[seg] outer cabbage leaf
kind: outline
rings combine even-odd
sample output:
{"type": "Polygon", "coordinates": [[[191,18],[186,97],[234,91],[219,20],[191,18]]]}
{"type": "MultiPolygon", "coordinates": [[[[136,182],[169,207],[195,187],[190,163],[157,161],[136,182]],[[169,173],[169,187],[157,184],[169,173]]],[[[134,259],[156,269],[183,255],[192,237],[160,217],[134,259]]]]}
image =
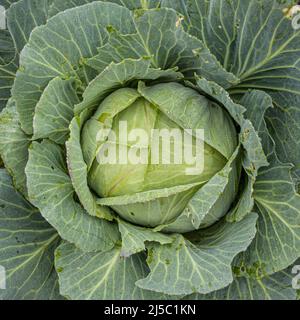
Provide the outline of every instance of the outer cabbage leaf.
{"type": "Polygon", "coordinates": [[[17,59],[0,66],[0,111],[5,107],[10,97],[10,93],[15,77],[15,73],[18,67],[17,63],[17,59]]]}
{"type": "Polygon", "coordinates": [[[88,61],[88,65],[101,72],[110,61],[118,62],[129,58],[138,59],[145,56],[150,57],[152,68],[157,68],[168,69],[178,67],[180,72],[184,74],[186,78],[194,79],[194,72],[216,82],[225,87],[230,87],[239,81],[232,73],[226,71],[200,40],[190,35],[184,31],[180,23],[180,19],[175,11],[164,8],[144,11],[134,17],[135,31],[130,34],[123,34],[117,30],[112,30],[108,43],[99,49],[99,54],[88,61]]]}
{"type": "Polygon", "coordinates": [[[121,256],[128,257],[132,255],[146,250],[146,242],[156,242],[162,244],[169,244],[173,242],[175,238],[170,235],[165,234],[157,232],[149,228],[142,228],[118,219],[119,230],[121,234],[122,238],[122,245],[121,256]]]}
{"type": "Polygon", "coordinates": [[[30,144],[30,138],[20,129],[18,114],[14,103],[12,100],[8,102],[7,106],[0,115],[0,132],[1,136],[0,145],[0,154],[4,162],[6,168],[13,177],[13,181],[15,188],[25,195],[27,194],[26,178],[25,173],[25,167],[27,163],[28,159],[28,148],[30,144]]]}
{"type": "Polygon", "coordinates": [[[58,77],[51,80],[45,89],[37,105],[36,106],[33,121],[33,125],[34,133],[33,138],[34,140],[46,138],[50,139],[58,144],[64,144],[69,136],[69,129],[70,123],[74,115],[74,108],[77,103],[79,103],[79,99],[76,90],[80,83],[76,83],[76,79],[72,78],[67,80],[63,80],[58,77]]]}
{"type": "Polygon", "coordinates": [[[8,30],[2,30],[1,28],[0,33],[0,65],[2,65],[2,66],[8,63],[14,58],[15,54],[15,49],[13,41],[10,34],[8,30]]]}
{"type": "Polygon", "coordinates": [[[147,246],[149,252],[147,262],[151,270],[150,274],[144,279],[138,281],[137,285],[144,289],[171,294],[183,294],[185,295],[198,292],[205,294],[223,288],[230,284],[233,280],[231,265],[233,258],[240,252],[245,250],[254,238],[256,231],[255,227],[257,218],[257,214],[250,214],[240,222],[230,223],[223,221],[204,231],[200,231],[192,236],[193,240],[191,242],[178,234],[176,241],[169,245],[151,244],[147,246]]]}
{"type": "Polygon", "coordinates": [[[297,193],[291,175],[291,165],[281,163],[277,158],[271,138],[268,133],[264,118],[264,114],[270,106],[270,98],[265,92],[255,91],[247,94],[241,101],[247,108],[247,115],[252,121],[262,140],[262,143],[269,160],[270,166],[260,170],[254,186],[254,198],[257,212],[260,212],[258,223],[258,232],[253,242],[241,260],[249,267],[255,267],[261,269],[261,272],[269,274],[285,269],[295,261],[300,255],[300,197],[297,193]]]}
{"type": "Polygon", "coordinates": [[[63,12],[48,20],[47,24],[35,29],[31,34],[29,41],[23,50],[20,57],[20,68],[17,73],[16,78],[12,92],[13,97],[16,101],[22,127],[26,133],[31,134],[33,131],[32,127],[33,113],[36,105],[40,98],[43,91],[51,80],[56,77],[67,79],[71,77],[80,78],[88,83],[90,79],[89,69],[85,65],[86,59],[94,56],[97,52],[97,47],[105,44],[107,40],[108,34],[107,28],[112,27],[127,33],[134,29],[130,10],[111,3],[95,2],[81,7],[70,9],[69,11],[63,12]]]}
{"type": "Polygon", "coordinates": [[[59,244],[60,239],[57,233],[41,216],[37,209],[35,208],[24,199],[21,194],[17,193],[12,185],[11,180],[7,173],[4,169],[0,169],[0,265],[5,268],[6,276],[6,290],[0,290],[0,299],[19,300],[26,299],[47,299],[61,299],[58,290],[58,282],[57,275],[54,268],[54,251],[59,244]]]}
{"type": "Polygon", "coordinates": [[[5,9],[7,9],[14,3],[20,1],[18,0],[0,0],[0,5],[4,6],[5,9]]]}
{"type": "MultiPolygon", "coordinates": [[[[6,44],[5,42],[6,51],[9,50],[10,52],[9,56],[3,62],[3,58],[0,58],[0,110],[5,106],[10,96],[10,92],[14,82],[16,72],[19,65],[19,55],[24,46],[28,41],[31,33],[34,28],[45,23],[47,18],[48,8],[48,0],[29,0],[11,1],[5,0],[2,5],[7,9],[6,13],[7,25],[9,32],[5,30],[0,30],[0,39],[3,39],[3,34],[5,34],[6,44]]],[[[2,50],[3,41],[0,41],[1,52],[2,50]]]]}
{"type": "Polygon", "coordinates": [[[55,263],[59,278],[61,293],[65,296],[74,300],[116,300],[167,299],[171,297],[142,289],[136,286],[135,282],[146,275],[149,271],[145,261],[145,253],[136,254],[128,258],[121,257],[121,248],[116,247],[110,251],[103,253],[84,253],[71,244],[64,243],[56,250],[56,259],[55,263]]]}
{"type": "Polygon", "coordinates": [[[300,120],[300,95],[292,94],[286,94],[271,92],[270,93],[274,100],[276,108],[267,112],[266,117],[269,131],[276,144],[276,153],[281,162],[291,162],[294,166],[293,171],[295,175],[296,182],[299,183],[300,181],[299,177],[300,173],[300,147],[299,143],[300,139],[300,130],[299,126],[300,120]]]}
{"type": "MultiPolygon", "coordinates": [[[[161,0],[101,0],[104,2],[109,2],[118,4],[122,6],[126,7],[131,10],[140,9],[144,9],[155,8],[159,7],[161,0]]],[[[53,16],[60,12],[61,12],[67,9],[80,6],[89,3],[96,1],[94,0],[63,0],[65,1],[57,0],[53,0],[53,4],[52,4],[49,12],[51,16],[53,16]]]]}
{"type": "Polygon", "coordinates": [[[101,219],[90,216],[74,198],[75,192],[67,172],[65,160],[65,154],[61,147],[45,139],[42,143],[34,142],[30,148],[29,159],[26,170],[28,189],[30,201],[39,208],[43,216],[58,232],[63,239],[67,240],[83,250],[88,251],[105,251],[111,249],[119,239],[119,234],[116,225],[101,219]]]}
{"type": "Polygon", "coordinates": [[[292,287],[292,280],[293,276],[291,272],[293,267],[287,269],[266,277],[258,278],[240,275],[235,277],[233,282],[227,287],[223,289],[207,295],[201,295],[197,294],[188,296],[184,299],[207,300],[295,300],[297,292],[292,287]]]}
{"type": "Polygon", "coordinates": [[[48,14],[48,4],[49,0],[20,0],[12,5],[7,11],[6,15],[7,17],[7,25],[13,40],[17,54],[21,54],[20,53],[29,40],[31,33],[35,27],[45,24],[47,20],[48,14]]]}
{"type": "Polygon", "coordinates": [[[231,71],[242,80],[241,87],[251,87],[250,82],[256,88],[270,88],[273,82],[278,84],[280,89],[283,83],[289,86],[297,85],[297,64],[299,47],[300,31],[293,30],[291,20],[284,15],[283,8],[291,5],[287,1],[269,0],[246,0],[242,1],[236,0],[229,1],[215,0],[208,1],[200,0],[163,0],[163,6],[172,7],[182,13],[186,20],[185,26],[190,33],[202,40],[227,70],[231,71]],[[295,72],[294,84],[284,75],[291,75],[295,72]],[[266,87],[259,85],[265,83],[266,87]]]}

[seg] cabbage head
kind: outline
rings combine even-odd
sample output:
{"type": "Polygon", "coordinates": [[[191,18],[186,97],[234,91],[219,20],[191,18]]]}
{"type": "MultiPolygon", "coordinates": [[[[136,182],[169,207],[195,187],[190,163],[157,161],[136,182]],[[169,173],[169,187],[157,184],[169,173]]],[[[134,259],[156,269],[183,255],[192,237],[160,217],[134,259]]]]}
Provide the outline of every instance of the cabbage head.
{"type": "Polygon", "coordinates": [[[0,181],[0,265],[6,272],[6,290],[0,290],[0,299],[146,300],[193,299],[298,299],[293,266],[300,264],[300,196],[298,192],[300,169],[300,67],[299,63],[300,41],[296,1],[262,0],[113,0],[101,1],[79,0],[1,0],[0,5],[6,9],[6,28],[0,30],[0,151],[1,158],[0,181]]]}

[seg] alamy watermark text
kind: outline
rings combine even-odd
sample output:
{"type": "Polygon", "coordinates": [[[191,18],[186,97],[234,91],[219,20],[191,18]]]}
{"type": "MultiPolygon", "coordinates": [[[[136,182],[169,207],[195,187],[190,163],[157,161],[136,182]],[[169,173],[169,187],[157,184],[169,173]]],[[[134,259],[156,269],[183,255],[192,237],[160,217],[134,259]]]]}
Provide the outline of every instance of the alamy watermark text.
{"type": "Polygon", "coordinates": [[[126,121],[120,121],[119,126],[118,133],[110,129],[104,129],[100,130],[97,136],[97,142],[101,147],[97,154],[97,160],[99,164],[122,164],[124,165],[129,164],[133,165],[146,164],[158,165],[183,164],[187,165],[186,172],[187,175],[198,175],[204,172],[204,129],[188,129],[184,130],[176,129],[152,129],[150,134],[144,129],[138,128],[128,131],[128,125],[126,121]]]}

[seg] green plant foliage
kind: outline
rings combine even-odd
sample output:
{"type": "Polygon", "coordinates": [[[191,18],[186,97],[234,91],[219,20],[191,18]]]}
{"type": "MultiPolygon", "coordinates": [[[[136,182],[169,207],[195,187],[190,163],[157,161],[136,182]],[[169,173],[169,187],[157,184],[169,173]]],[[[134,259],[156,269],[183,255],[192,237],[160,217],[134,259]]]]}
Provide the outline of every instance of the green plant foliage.
{"type": "MultiPolygon", "coordinates": [[[[116,299],[210,299],[298,299],[300,294],[293,286],[293,266],[300,262],[300,126],[300,30],[295,30],[288,13],[294,1],[262,0],[23,0],[0,0],[0,5],[6,9],[7,29],[0,32],[0,264],[7,272],[7,290],[0,290],[0,299],[82,299],[87,300],[116,299]],[[154,144],[156,130],[175,131],[188,138],[190,149],[202,148],[202,172],[187,175],[192,165],[185,159],[181,163],[167,164],[163,158],[156,163],[122,163],[122,151],[136,158],[143,153],[148,161],[157,151],[154,144]],[[122,139],[121,123],[127,123],[125,134],[142,129],[151,139],[134,142],[122,139]],[[117,163],[99,162],[99,154],[105,158],[114,149],[117,163]],[[187,130],[203,131],[201,148],[197,144],[197,135],[187,130]]],[[[167,156],[172,159],[185,150],[173,136],[167,156]]]]}

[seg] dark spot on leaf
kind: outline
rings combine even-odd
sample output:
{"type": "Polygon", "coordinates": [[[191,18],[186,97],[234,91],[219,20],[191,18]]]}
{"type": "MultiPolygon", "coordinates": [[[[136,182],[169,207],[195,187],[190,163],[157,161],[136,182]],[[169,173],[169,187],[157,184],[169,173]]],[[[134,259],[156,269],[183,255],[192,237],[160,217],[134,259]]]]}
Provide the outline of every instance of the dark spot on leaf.
{"type": "Polygon", "coordinates": [[[145,14],[146,10],[142,9],[137,9],[134,11],[134,15],[135,19],[139,19],[140,18],[145,14]]]}
{"type": "Polygon", "coordinates": [[[61,251],[60,250],[56,250],[55,254],[55,258],[58,259],[61,257],[61,251]]]}
{"type": "Polygon", "coordinates": [[[106,29],[108,33],[112,33],[116,31],[116,30],[112,25],[108,25],[106,28],[106,29]]]}
{"type": "Polygon", "coordinates": [[[148,252],[147,263],[150,264],[154,261],[153,260],[154,256],[153,258],[154,253],[152,248],[151,248],[147,250],[149,251],[148,252]]]}

